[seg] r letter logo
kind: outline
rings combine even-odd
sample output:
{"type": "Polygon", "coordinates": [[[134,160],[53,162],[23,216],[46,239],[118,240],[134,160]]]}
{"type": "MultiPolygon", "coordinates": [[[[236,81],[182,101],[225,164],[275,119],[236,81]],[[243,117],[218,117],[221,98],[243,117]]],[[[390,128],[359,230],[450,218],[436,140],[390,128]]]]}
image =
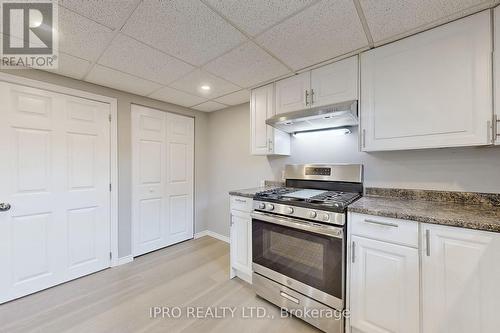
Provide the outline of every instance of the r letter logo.
{"type": "Polygon", "coordinates": [[[57,68],[57,56],[55,52],[57,49],[57,4],[54,4],[50,1],[22,1],[1,0],[2,8],[2,58],[0,67],[5,68],[32,68],[53,69],[57,68]]]}

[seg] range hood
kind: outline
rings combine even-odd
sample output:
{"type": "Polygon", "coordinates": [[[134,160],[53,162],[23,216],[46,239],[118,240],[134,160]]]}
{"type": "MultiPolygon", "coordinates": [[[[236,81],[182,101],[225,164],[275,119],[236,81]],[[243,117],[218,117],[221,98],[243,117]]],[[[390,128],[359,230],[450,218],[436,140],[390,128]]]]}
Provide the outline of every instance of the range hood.
{"type": "Polygon", "coordinates": [[[325,106],[312,108],[304,110],[281,114],[275,116],[266,120],[266,124],[285,132],[292,133],[312,131],[344,127],[358,126],[357,100],[325,106]]]}

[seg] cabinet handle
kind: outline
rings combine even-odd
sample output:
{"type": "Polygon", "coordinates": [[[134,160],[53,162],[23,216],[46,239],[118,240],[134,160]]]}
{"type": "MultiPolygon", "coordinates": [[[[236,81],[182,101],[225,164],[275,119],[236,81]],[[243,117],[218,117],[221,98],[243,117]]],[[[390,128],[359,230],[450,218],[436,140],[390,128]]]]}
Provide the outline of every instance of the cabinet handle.
{"type": "Polygon", "coordinates": [[[498,115],[495,114],[493,117],[493,127],[492,125],[493,131],[493,142],[495,142],[500,135],[500,133],[498,133],[498,125],[500,121],[498,118],[498,115]]]}
{"type": "Polygon", "coordinates": [[[248,201],[236,198],[235,201],[238,202],[245,203],[248,201]]]}
{"type": "Polygon", "coordinates": [[[305,94],[305,105],[308,106],[309,104],[308,100],[309,94],[309,93],[306,89],[305,94]]]}
{"type": "Polygon", "coordinates": [[[300,302],[297,298],[293,297],[282,291],[281,290],[280,294],[282,297],[297,304],[301,303],[300,302]]]}
{"type": "Polygon", "coordinates": [[[366,131],[364,128],[362,131],[362,147],[365,148],[366,148],[366,131]]]}
{"type": "Polygon", "coordinates": [[[391,227],[398,228],[399,226],[398,224],[386,222],[377,221],[369,219],[365,219],[364,222],[372,224],[376,224],[377,225],[391,227]]]}
{"type": "Polygon", "coordinates": [[[351,259],[352,263],[355,263],[355,254],[356,244],[353,240],[352,242],[351,247],[351,259]]]}
{"type": "Polygon", "coordinates": [[[426,255],[429,256],[431,255],[431,251],[430,238],[430,230],[426,230],[425,232],[426,244],[426,255]]]}
{"type": "Polygon", "coordinates": [[[311,89],[311,105],[315,104],[314,103],[314,91],[315,90],[311,89]]]}
{"type": "Polygon", "coordinates": [[[272,150],[272,139],[268,139],[268,151],[271,152],[272,150]]]}

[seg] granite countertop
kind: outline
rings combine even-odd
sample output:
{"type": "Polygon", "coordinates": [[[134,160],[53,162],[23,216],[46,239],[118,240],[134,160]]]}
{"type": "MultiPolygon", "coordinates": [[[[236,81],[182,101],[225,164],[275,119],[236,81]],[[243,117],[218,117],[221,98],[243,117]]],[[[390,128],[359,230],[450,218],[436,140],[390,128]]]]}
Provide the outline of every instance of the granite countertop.
{"type": "Polygon", "coordinates": [[[266,190],[270,190],[276,188],[283,187],[284,185],[279,182],[267,182],[266,180],[266,184],[267,185],[258,187],[245,189],[234,190],[229,192],[229,195],[240,196],[244,197],[253,198],[256,193],[261,192],[266,190]]]}
{"type": "MultiPolygon", "coordinates": [[[[356,201],[348,207],[348,211],[371,215],[417,221],[419,222],[460,227],[479,230],[495,232],[500,232],[500,207],[495,204],[494,200],[490,202],[484,202],[477,204],[469,204],[458,201],[434,200],[426,200],[420,196],[416,199],[405,196],[401,197],[393,196],[372,196],[368,195],[356,201]]],[[[436,191],[429,191],[435,195],[436,191]]],[[[446,198],[451,198],[448,193],[446,198]]],[[[472,194],[467,193],[468,197],[472,194]]],[[[482,201],[477,199],[475,202],[482,201]]]]}

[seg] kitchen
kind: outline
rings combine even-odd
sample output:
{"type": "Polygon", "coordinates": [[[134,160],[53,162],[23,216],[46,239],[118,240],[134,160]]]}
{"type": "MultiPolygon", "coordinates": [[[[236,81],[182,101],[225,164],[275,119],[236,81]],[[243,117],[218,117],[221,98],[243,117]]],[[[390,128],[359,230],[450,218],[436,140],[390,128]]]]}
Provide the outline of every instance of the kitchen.
{"type": "MultiPolygon", "coordinates": [[[[497,1],[327,1],[272,1],[252,4],[239,1],[193,1],[170,4],[136,0],[125,10],[109,1],[111,22],[82,3],[60,2],[60,29],[70,31],[70,15],[102,24],[110,37],[100,56],[85,56],[85,36],[79,34],[75,41],[61,40],[61,61],[57,70],[0,70],[1,94],[9,101],[7,87],[15,87],[16,96],[30,96],[21,106],[37,115],[42,101],[61,103],[66,95],[110,105],[110,152],[110,175],[97,173],[111,194],[109,202],[81,203],[75,216],[80,236],[68,233],[76,245],[101,244],[98,266],[32,287],[23,287],[19,281],[0,280],[0,331],[154,331],[232,331],[239,328],[258,331],[393,332],[496,332],[500,322],[494,311],[500,304],[500,266],[500,191],[497,108],[500,31],[500,12],[497,1]],[[108,239],[83,240],[90,231],[82,226],[91,206],[110,205],[108,239]],[[191,11],[213,23],[175,45],[176,37],[194,30],[191,11]],[[156,29],[144,23],[152,12],[161,13],[150,22],[169,27],[174,17],[179,26],[160,39],[156,29]],[[231,27],[232,34],[216,33],[222,23],[231,27]],[[31,308],[31,314],[23,318],[23,307],[31,308]],[[61,317],[61,302],[69,310],[61,317]],[[145,57],[150,65],[137,61],[145,57]]],[[[26,239],[14,233],[3,244],[29,244],[33,252],[45,246],[30,230],[20,195],[0,191],[0,226],[25,220],[26,239]]],[[[23,284],[32,283],[42,267],[20,253],[19,257],[0,256],[5,271],[22,272],[23,284]],[[32,265],[7,267],[14,259],[32,265]]],[[[3,126],[47,131],[27,118],[9,116],[3,126]]],[[[68,146],[87,145],[78,138],[91,129],[68,123],[78,134],[68,146]]],[[[70,183],[79,192],[90,189],[82,168],[80,182],[70,183]]],[[[70,115],[86,122],[103,118],[88,118],[82,106],[70,115]]],[[[87,261],[79,258],[89,251],[72,252],[76,267],[87,261]]],[[[0,168],[10,175],[18,165],[4,163],[0,168]]],[[[43,176],[27,166],[32,183],[43,176]]],[[[24,147],[38,144],[27,135],[24,147]]],[[[6,143],[0,147],[15,154],[6,143]]],[[[35,195],[31,188],[22,195],[35,195]]],[[[26,161],[36,163],[38,155],[26,161]]]]}

